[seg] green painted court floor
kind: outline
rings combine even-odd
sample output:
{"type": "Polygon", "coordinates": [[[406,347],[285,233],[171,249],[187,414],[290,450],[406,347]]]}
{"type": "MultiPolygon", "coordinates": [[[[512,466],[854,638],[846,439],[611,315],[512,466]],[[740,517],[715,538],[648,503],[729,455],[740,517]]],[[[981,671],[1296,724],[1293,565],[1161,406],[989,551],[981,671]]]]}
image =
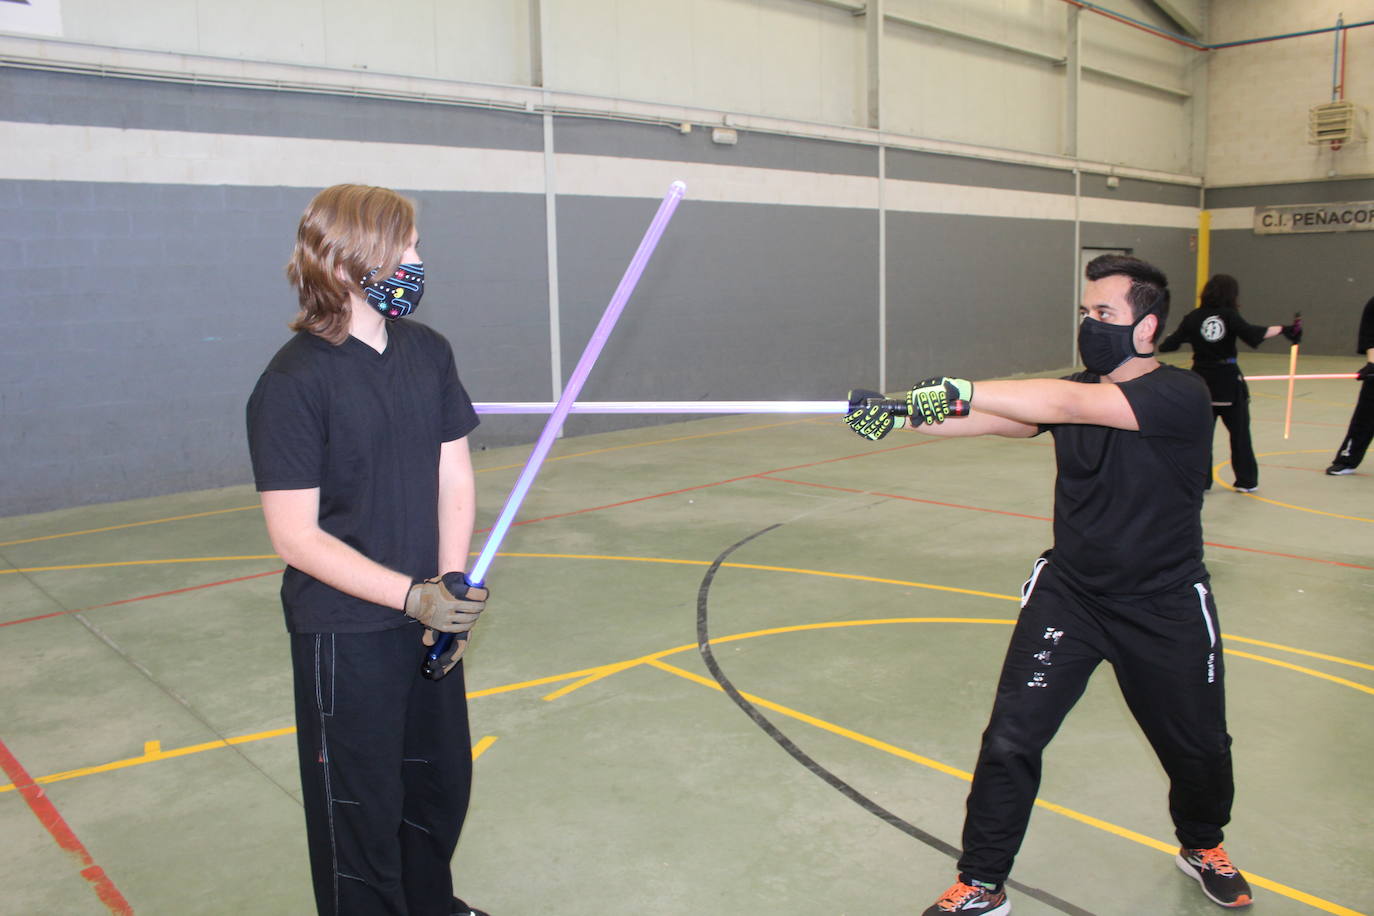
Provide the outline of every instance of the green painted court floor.
{"type": "MultiPolygon", "coordinates": [[[[1024,577],[1049,538],[1053,457],[1049,440],[937,440],[900,432],[877,444],[863,443],[834,419],[737,415],[560,440],[489,575],[493,596],[467,659],[476,770],[473,805],[454,865],[458,894],[497,916],[676,914],[919,914],[954,878],[949,857],[845,797],[813,771],[825,770],[901,822],[957,846],[967,783],[1024,577]],[[703,621],[722,673],[814,763],[803,767],[720,690],[695,645],[703,621]]],[[[288,651],[277,594],[279,574],[252,488],[247,485],[0,520],[0,914],[306,914],[312,912],[296,769],[288,651]]],[[[1284,382],[1251,385],[1262,489],[1248,496],[1231,491],[1224,429],[1216,437],[1217,480],[1203,510],[1208,554],[1224,632],[1238,794],[1226,846],[1256,887],[1255,914],[1374,914],[1374,466],[1340,479],[1322,474],[1344,431],[1357,389],[1352,381],[1298,382],[1291,439],[1283,439],[1284,382]]],[[[1174,864],[1164,776],[1104,670],[1049,748],[1039,806],[1013,878],[1092,915],[1218,913],[1174,864]]],[[[529,449],[477,452],[482,527],[492,522],[529,449]]],[[[1011,891],[1018,916],[1065,912],[1035,896],[1011,891]]],[[[1259,354],[1241,359],[1249,374],[1286,372],[1286,357],[1259,354]]],[[[1354,371],[1355,359],[1303,358],[1301,373],[1354,371]]]]}

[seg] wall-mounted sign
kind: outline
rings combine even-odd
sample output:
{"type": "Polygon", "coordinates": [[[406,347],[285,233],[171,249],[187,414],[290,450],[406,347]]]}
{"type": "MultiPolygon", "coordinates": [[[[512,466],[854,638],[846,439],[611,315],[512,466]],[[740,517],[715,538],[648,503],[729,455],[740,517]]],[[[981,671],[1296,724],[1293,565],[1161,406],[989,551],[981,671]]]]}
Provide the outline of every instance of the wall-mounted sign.
{"type": "Polygon", "coordinates": [[[1283,234],[1374,230],[1374,201],[1266,207],[1256,207],[1254,213],[1254,234],[1283,234]]]}

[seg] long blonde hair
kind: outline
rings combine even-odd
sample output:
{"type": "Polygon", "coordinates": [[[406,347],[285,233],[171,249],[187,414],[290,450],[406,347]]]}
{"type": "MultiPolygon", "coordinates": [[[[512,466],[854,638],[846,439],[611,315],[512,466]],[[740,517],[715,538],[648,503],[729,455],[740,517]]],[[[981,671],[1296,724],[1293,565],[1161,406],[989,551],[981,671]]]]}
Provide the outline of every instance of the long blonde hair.
{"type": "Polygon", "coordinates": [[[308,205],[299,224],[295,247],[286,269],[288,279],[298,293],[300,310],[289,326],[294,331],[307,331],[337,345],[347,338],[351,321],[350,293],[360,292],[359,282],[377,267],[379,276],[389,276],[410,246],[410,235],[415,226],[415,207],[410,200],[386,188],[341,183],[319,192],[308,205]]]}

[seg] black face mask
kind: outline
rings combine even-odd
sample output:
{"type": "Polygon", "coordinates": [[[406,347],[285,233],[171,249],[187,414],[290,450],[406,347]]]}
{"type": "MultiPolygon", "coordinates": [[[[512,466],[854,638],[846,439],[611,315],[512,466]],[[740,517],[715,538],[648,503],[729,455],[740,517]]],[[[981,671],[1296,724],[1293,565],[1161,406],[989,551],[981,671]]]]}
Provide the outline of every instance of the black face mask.
{"type": "Polygon", "coordinates": [[[1110,324],[1086,316],[1081,320],[1078,333],[1078,350],[1087,371],[1106,376],[1132,358],[1150,358],[1154,353],[1140,353],[1135,350],[1133,338],[1134,330],[1152,312],[1148,312],[1129,326],[1110,324]]]}

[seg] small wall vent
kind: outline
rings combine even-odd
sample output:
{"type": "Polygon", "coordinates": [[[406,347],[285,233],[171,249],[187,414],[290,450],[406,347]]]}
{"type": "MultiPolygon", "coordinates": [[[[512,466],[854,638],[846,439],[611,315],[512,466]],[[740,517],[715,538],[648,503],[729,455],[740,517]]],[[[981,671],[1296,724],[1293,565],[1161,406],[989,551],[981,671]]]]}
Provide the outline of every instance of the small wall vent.
{"type": "Polygon", "coordinates": [[[1309,110],[1308,131],[1308,144],[1333,143],[1337,149],[1342,144],[1356,139],[1357,127],[1357,108],[1351,101],[1339,100],[1314,106],[1309,110]]]}

